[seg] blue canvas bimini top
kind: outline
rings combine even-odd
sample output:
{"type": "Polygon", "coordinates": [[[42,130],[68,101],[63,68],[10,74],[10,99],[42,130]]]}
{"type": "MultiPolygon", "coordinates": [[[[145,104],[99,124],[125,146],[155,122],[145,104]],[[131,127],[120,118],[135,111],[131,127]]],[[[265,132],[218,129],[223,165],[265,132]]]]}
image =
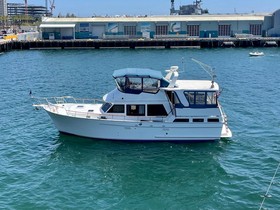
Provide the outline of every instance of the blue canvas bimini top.
{"type": "Polygon", "coordinates": [[[126,69],[115,70],[113,74],[114,79],[115,78],[120,77],[145,77],[159,79],[164,79],[164,78],[161,72],[149,69],[130,68],[124,68],[126,69]]]}

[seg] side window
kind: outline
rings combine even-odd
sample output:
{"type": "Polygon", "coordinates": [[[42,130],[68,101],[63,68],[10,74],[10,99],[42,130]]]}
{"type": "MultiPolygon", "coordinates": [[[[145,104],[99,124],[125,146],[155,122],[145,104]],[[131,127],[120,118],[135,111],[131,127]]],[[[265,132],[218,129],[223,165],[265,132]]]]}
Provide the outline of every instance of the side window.
{"type": "Polygon", "coordinates": [[[198,105],[205,105],[205,92],[196,92],[195,100],[195,104],[198,105]]]}
{"type": "Polygon", "coordinates": [[[145,116],[145,105],[127,105],[127,115],[130,116],[145,116]]]}
{"type": "Polygon", "coordinates": [[[216,105],[217,103],[217,93],[215,92],[207,92],[207,100],[206,98],[207,102],[207,105],[216,105]]]}
{"type": "Polygon", "coordinates": [[[190,105],[194,105],[195,103],[195,99],[194,101],[195,97],[195,92],[185,92],[185,95],[190,105]]]}
{"type": "Polygon", "coordinates": [[[161,104],[156,104],[154,105],[148,105],[147,110],[148,108],[147,113],[148,111],[148,116],[167,116],[167,113],[163,105],[161,104]]]}
{"type": "Polygon", "coordinates": [[[189,106],[194,108],[209,107],[217,107],[217,95],[215,91],[192,91],[188,92],[184,92],[185,96],[189,103],[189,106]]]}
{"type": "Polygon", "coordinates": [[[105,112],[107,112],[107,111],[111,106],[113,104],[109,103],[106,103],[102,105],[101,109],[105,112]]]}
{"type": "Polygon", "coordinates": [[[108,113],[124,113],[124,105],[113,105],[108,111],[108,113]]]}

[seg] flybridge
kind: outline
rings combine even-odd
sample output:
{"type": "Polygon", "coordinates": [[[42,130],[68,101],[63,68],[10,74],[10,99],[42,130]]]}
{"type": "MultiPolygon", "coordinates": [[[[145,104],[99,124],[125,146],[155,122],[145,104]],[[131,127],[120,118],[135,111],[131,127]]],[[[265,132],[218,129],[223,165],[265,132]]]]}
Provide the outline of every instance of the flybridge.
{"type": "Polygon", "coordinates": [[[161,72],[152,70],[150,69],[142,69],[129,68],[125,69],[117,70],[112,74],[115,79],[119,91],[126,93],[138,94],[142,92],[151,93],[157,93],[161,87],[166,87],[169,85],[169,81],[165,78],[162,76],[161,72]]]}

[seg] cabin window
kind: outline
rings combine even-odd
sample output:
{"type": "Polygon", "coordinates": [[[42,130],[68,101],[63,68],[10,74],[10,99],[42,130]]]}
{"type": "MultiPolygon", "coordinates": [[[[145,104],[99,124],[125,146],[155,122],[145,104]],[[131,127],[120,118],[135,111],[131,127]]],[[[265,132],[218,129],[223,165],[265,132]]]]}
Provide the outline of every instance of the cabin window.
{"type": "Polygon", "coordinates": [[[217,99],[217,92],[213,91],[192,91],[188,92],[184,92],[185,96],[189,103],[189,106],[193,108],[213,108],[217,107],[218,104],[217,99]]]}
{"type": "Polygon", "coordinates": [[[130,116],[145,116],[145,105],[127,105],[127,115],[130,116]]]}
{"type": "Polygon", "coordinates": [[[109,103],[104,103],[106,104],[103,104],[101,108],[103,111],[103,112],[107,112],[107,111],[111,106],[113,104],[109,103]]]}
{"type": "Polygon", "coordinates": [[[189,122],[189,119],[187,118],[177,118],[179,119],[175,119],[174,122],[189,122]]]}
{"type": "Polygon", "coordinates": [[[193,122],[204,122],[204,119],[202,118],[195,118],[194,117],[193,122]]]}
{"type": "Polygon", "coordinates": [[[205,105],[205,92],[196,92],[195,100],[195,104],[198,105],[205,105]]]}
{"type": "Polygon", "coordinates": [[[190,105],[194,105],[195,103],[195,92],[186,92],[185,95],[190,105]]]}
{"type": "Polygon", "coordinates": [[[147,105],[149,106],[146,108],[148,108],[147,113],[148,111],[148,116],[167,116],[167,113],[163,105],[161,104],[155,104],[151,105],[147,105]]]}
{"type": "Polygon", "coordinates": [[[216,105],[217,103],[217,96],[216,92],[207,92],[207,101],[206,99],[207,105],[216,105]]]}
{"type": "Polygon", "coordinates": [[[208,118],[207,121],[210,122],[219,122],[219,118],[208,118]]]}
{"type": "Polygon", "coordinates": [[[108,113],[124,113],[124,105],[113,105],[108,111],[108,113]]]}

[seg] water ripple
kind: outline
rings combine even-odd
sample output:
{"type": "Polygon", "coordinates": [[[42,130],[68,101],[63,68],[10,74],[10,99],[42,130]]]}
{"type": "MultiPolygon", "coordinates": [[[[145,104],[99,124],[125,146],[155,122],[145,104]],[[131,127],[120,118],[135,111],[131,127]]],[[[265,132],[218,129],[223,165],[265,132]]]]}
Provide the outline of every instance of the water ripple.
{"type": "MultiPolygon", "coordinates": [[[[254,59],[248,56],[250,49],[164,49],[114,50],[16,51],[0,56],[1,68],[0,133],[1,137],[0,146],[0,206],[4,209],[257,209],[279,162],[279,138],[280,134],[278,84],[278,72],[280,68],[278,47],[263,49],[265,54],[262,58],[254,59]],[[221,100],[229,119],[229,123],[234,135],[231,141],[221,141],[216,143],[194,144],[151,143],[149,144],[117,142],[107,142],[59,134],[45,112],[33,110],[29,94],[30,88],[36,96],[73,95],[79,97],[99,97],[114,87],[111,74],[116,68],[141,67],[156,69],[166,69],[173,65],[180,65],[182,78],[199,79],[209,77],[195,64],[190,62],[191,56],[214,67],[218,76],[217,80],[223,89],[221,100]]],[[[271,189],[271,196],[263,206],[268,209],[276,209],[280,206],[279,173],[271,189]]]]}

